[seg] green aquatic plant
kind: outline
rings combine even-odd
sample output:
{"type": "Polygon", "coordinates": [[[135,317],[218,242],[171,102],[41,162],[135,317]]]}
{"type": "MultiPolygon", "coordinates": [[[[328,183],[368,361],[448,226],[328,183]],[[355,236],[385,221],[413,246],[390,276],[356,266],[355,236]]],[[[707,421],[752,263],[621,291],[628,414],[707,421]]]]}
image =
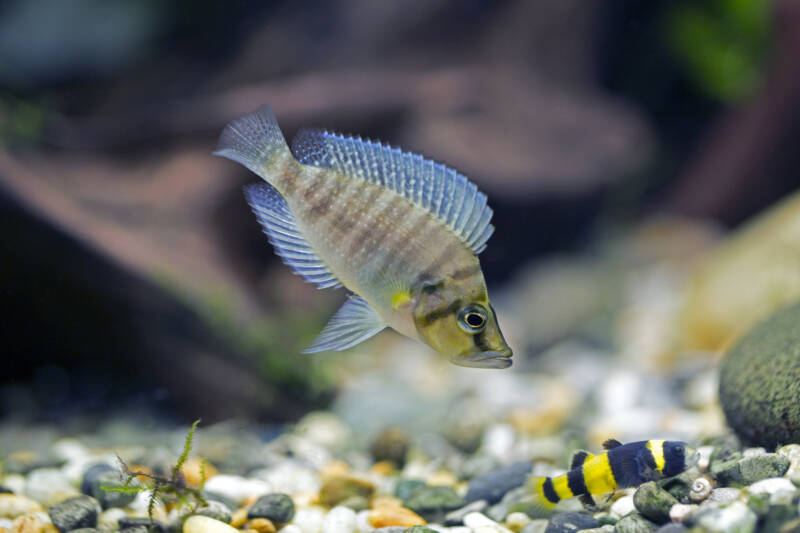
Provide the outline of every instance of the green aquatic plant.
{"type": "Polygon", "coordinates": [[[118,457],[124,477],[124,483],[120,486],[101,486],[104,491],[135,495],[145,490],[150,490],[147,511],[151,531],[155,531],[155,524],[153,512],[159,497],[164,497],[176,501],[180,506],[188,508],[193,512],[198,508],[209,505],[202,494],[202,484],[206,481],[205,460],[201,460],[200,469],[201,486],[197,488],[188,486],[181,474],[181,469],[188,459],[192,449],[195,432],[201,420],[197,419],[191,426],[185,439],[182,451],[171,471],[169,477],[165,477],[134,470],[123,460],[118,457]]]}
{"type": "Polygon", "coordinates": [[[770,23],[769,19],[771,2],[764,0],[711,0],[707,2],[682,1],[671,3],[665,19],[664,33],[668,46],[672,53],[683,65],[689,77],[697,88],[707,96],[724,102],[735,102],[749,95],[761,83],[769,45],[770,23]]]}

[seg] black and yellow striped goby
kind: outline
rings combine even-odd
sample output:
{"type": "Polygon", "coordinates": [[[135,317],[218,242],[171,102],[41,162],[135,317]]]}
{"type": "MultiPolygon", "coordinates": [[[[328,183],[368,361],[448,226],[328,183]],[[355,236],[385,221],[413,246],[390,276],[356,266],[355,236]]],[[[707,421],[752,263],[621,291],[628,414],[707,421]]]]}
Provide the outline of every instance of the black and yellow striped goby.
{"type": "Polygon", "coordinates": [[[502,335],[490,302],[478,257],[493,231],[485,194],[458,172],[428,159],[377,143],[322,131],[302,130],[289,148],[268,105],[233,121],[223,131],[215,154],[239,162],[268,182],[246,187],[246,197],[278,254],[295,272],[321,288],[343,286],[353,293],[306,352],[346,349],[364,341],[388,326],[403,334],[423,341],[457,365],[487,368],[510,367],[512,353],[502,335]]]}
{"type": "Polygon", "coordinates": [[[640,441],[623,444],[611,438],[604,443],[605,452],[594,456],[582,450],[574,454],[569,472],[555,477],[531,477],[529,483],[543,509],[551,509],[561,500],[579,496],[585,504],[595,505],[591,496],[610,492],[618,488],[635,487],[644,483],[677,475],[691,466],[697,461],[698,455],[683,442],[659,440],[640,441]]]}

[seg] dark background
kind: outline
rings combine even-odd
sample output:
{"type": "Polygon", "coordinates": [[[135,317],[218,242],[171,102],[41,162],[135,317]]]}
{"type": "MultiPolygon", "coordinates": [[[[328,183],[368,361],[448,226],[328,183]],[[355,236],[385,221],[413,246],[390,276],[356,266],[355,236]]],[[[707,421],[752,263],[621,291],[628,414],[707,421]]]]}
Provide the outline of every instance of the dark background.
{"type": "Polygon", "coordinates": [[[800,3],[796,1],[451,0],[290,2],[286,1],[5,0],[0,9],[0,416],[46,420],[109,409],[154,410],[176,418],[292,420],[310,408],[323,406],[335,395],[336,373],[296,353],[311,341],[342,296],[305,285],[277,260],[241,196],[241,186],[257,179],[242,168],[210,156],[221,128],[232,118],[269,102],[289,139],[302,126],[317,126],[379,139],[445,162],[469,175],[490,197],[496,231],[481,259],[490,285],[509,284],[521,267],[546,254],[580,250],[600,234],[621,231],[643,219],[665,213],[705,218],[731,228],[798,187],[800,119],[800,3]]]}

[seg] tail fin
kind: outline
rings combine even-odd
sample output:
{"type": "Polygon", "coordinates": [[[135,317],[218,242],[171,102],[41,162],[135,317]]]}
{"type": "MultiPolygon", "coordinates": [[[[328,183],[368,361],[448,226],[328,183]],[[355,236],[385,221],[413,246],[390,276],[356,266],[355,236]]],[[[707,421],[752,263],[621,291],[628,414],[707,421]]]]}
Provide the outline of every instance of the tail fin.
{"type": "Polygon", "coordinates": [[[289,149],[281,132],[274,114],[268,105],[264,105],[256,110],[232,121],[226,126],[221,135],[214,155],[228,158],[243,165],[261,177],[266,179],[264,170],[272,156],[284,150],[288,151],[289,149]]]}
{"type": "Polygon", "coordinates": [[[546,497],[545,492],[544,485],[551,478],[545,477],[539,477],[531,475],[528,479],[527,484],[533,496],[533,499],[531,503],[533,510],[538,517],[544,518],[550,516],[557,503],[551,501],[546,497]]]}

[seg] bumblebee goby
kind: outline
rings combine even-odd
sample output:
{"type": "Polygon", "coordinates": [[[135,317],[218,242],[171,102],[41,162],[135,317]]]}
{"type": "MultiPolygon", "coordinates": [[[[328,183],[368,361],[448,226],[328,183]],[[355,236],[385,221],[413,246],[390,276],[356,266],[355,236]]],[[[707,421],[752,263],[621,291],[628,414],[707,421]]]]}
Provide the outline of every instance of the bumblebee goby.
{"type": "Polygon", "coordinates": [[[435,161],[375,142],[322,131],[302,130],[289,148],[268,105],[263,107],[231,122],[223,131],[215,154],[243,164],[267,182],[246,187],[246,198],[279,256],[294,272],[322,288],[343,286],[352,293],[305,353],[347,349],[375,335],[388,326],[407,336],[422,341],[457,365],[487,368],[510,367],[512,352],[501,333],[477,257],[493,232],[491,209],[486,204],[486,196],[463,175],[435,161]]]}
{"type": "Polygon", "coordinates": [[[683,442],[659,440],[640,441],[623,444],[611,438],[604,443],[605,452],[595,455],[583,451],[575,452],[568,472],[554,477],[531,477],[527,483],[537,497],[536,502],[544,512],[550,510],[561,500],[579,496],[584,504],[595,505],[592,496],[607,493],[619,488],[635,487],[649,481],[653,481],[678,475],[695,464],[700,456],[683,442]]]}

